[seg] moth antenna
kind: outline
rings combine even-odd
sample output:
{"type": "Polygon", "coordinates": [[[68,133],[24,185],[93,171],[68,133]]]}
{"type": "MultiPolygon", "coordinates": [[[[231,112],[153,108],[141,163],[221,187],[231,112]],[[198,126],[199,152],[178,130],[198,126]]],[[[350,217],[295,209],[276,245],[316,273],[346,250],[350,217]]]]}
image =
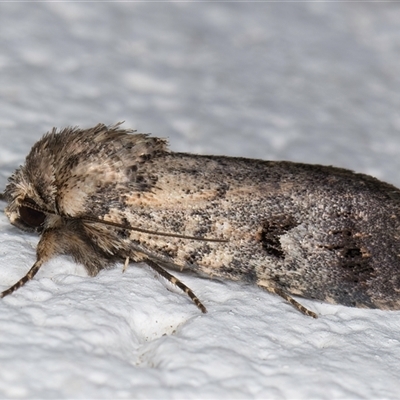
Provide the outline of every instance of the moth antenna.
{"type": "Polygon", "coordinates": [[[200,301],[193,291],[178,279],[169,273],[152,260],[147,259],[143,261],[148,265],[160,275],[166,279],[171,283],[176,286],[188,295],[195,304],[203,313],[207,313],[207,309],[200,301]]]}
{"type": "Polygon", "coordinates": [[[258,286],[271,293],[277,294],[289,303],[295,308],[302,313],[308,316],[312,317],[316,319],[318,318],[318,315],[305,307],[298,302],[292,297],[283,290],[279,288],[273,286],[266,281],[264,279],[263,281],[256,282],[258,286]]]}
{"type": "Polygon", "coordinates": [[[146,229],[135,227],[125,225],[109,221],[100,220],[96,218],[85,217],[79,219],[86,222],[99,223],[119,228],[138,232],[148,234],[159,236],[172,237],[193,240],[211,242],[220,242],[225,243],[230,240],[225,239],[207,238],[199,236],[193,236],[183,235],[172,233],[148,230],[146,229]]]}
{"type": "Polygon", "coordinates": [[[35,203],[33,203],[25,200],[21,202],[21,206],[23,206],[37,211],[49,214],[56,214],[55,212],[49,211],[45,209],[42,208],[35,203]]]}
{"type": "Polygon", "coordinates": [[[42,260],[37,260],[27,274],[12,286],[8,289],[4,291],[0,294],[0,298],[2,298],[12,293],[21,287],[27,282],[33,278],[36,274],[42,265],[44,261],[44,260],[40,259],[42,260]]]}
{"type": "MultiPolygon", "coordinates": [[[[182,235],[173,233],[154,231],[145,229],[121,224],[110,221],[100,220],[96,218],[90,217],[83,217],[78,220],[87,222],[100,223],[105,225],[112,226],[117,228],[129,230],[152,235],[170,237],[180,238],[189,240],[193,240],[211,242],[215,242],[226,243],[230,240],[224,239],[207,238],[199,236],[194,236],[182,235]]],[[[24,201],[20,204],[26,207],[45,213],[57,215],[57,213],[43,209],[37,205],[29,202],[24,201]]],[[[64,218],[71,219],[77,219],[79,218],[73,218],[60,215],[64,218]]],[[[0,196],[0,200],[2,199],[0,196]]]]}

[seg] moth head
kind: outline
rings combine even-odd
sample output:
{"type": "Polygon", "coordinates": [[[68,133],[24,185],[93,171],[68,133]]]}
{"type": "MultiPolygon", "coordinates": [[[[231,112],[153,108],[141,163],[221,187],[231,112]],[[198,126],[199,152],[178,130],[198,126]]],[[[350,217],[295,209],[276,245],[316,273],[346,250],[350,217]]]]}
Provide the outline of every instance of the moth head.
{"type": "Polygon", "coordinates": [[[44,228],[49,222],[49,218],[52,219],[52,211],[41,197],[30,179],[30,175],[26,171],[26,165],[16,170],[10,178],[2,199],[8,203],[5,209],[5,213],[12,224],[25,231],[38,232],[42,232],[44,228]]]}
{"type": "Polygon", "coordinates": [[[35,231],[40,233],[43,229],[45,224],[46,218],[46,213],[42,211],[32,199],[25,198],[23,202],[16,210],[12,212],[8,212],[8,208],[6,208],[6,213],[12,224],[23,230],[28,231],[35,231]]]}

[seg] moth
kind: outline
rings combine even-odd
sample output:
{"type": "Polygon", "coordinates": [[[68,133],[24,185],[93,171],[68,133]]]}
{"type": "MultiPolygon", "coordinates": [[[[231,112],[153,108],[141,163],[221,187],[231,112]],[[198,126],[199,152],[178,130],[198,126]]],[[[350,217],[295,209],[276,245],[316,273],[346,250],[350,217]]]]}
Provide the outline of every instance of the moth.
{"type": "Polygon", "coordinates": [[[203,313],[207,309],[187,286],[168,272],[172,270],[189,271],[208,277],[249,282],[280,296],[306,315],[318,317],[291,296],[298,296],[347,306],[393,310],[400,309],[400,190],[370,176],[328,166],[180,153],[168,150],[166,140],[122,128],[120,124],[109,126],[99,124],[89,129],[71,127],[58,131],[54,128],[33,146],[23,165],[12,174],[1,198],[7,202],[5,212],[11,223],[19,228],[40,234],[36,261],[26,275],[11,287],[0,294],[2,298],[30,281],[46,261],[58,255],[69,255],[78,263],[83,264],[90,276],[117,263],[143,262],[186,293],[203,313]]]}

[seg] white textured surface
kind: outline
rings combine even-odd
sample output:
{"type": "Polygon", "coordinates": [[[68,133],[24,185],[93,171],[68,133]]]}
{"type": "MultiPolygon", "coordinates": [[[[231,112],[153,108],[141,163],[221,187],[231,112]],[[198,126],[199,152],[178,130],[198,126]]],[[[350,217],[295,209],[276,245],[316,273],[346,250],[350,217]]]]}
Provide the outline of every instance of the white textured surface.
{"type": "MultiPolygon", "coordinates": [[[[399,186],[400,153],[400,30],[400,6],[393,3],[13,3],[0,4],[0,188],[4,187],[8,175],[21,163],[33,143],[52,126],[78,125],[88,127],[100,121],[107,124],[126,119],[126,125],[158,136],[169,137],[173,150],[335,164],[370,173],[399,186]]],[[[166,290],[143,265],[132,266],[122,275],[121,266],[88,279],[82,267],[61,256],[46,265],[32,282],[0,302],[0,398],[303,398],[398,398],[400,391],[400,313],[353,309],[307,301],[303,303],[320,314],[318,321],[303,316],[282,300],[245,284],[207,280],[179,274],[207,306],[210,313],[202,315],[186,297],[166,290]]],[[[0,213],[0,284],[4,289],[25,274],[34,261],[37,237],[17,231],[0,213]]]]}

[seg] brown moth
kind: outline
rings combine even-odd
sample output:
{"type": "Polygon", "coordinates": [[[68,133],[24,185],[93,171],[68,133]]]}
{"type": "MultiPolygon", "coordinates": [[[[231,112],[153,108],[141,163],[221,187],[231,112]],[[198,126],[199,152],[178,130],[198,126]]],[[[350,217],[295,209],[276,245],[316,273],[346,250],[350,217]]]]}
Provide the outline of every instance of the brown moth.
{"type": "Polygon", "coordinates": [[[308,310],[293,299],[292,295],[349,306],[395,310],[400,308],[400,190],[375,178],[343,169],[317,165],[169,152],[165,140],[121,128],[119,124],[112,126],[100,124],[90,129],[67,128],[58,132],[55,128],[34,145],[25,162],[10,178],[2,198],[8,203],[5,212],[12,224],[25,230],[38,232],[41,236],[37,249],[37,260],[27,274],[13,286],[1,293],[1,298],[13,292],[32,278],[47,260],[61,254],[70,255],[77,262],[83,264],[90,276],[119,262],[143,262],[188,294],[201,311],[206,312],[206,308],[189,288],[165,270],[189,270],[204,276],[250,282],[281,296],[305,314],[316,317],[315,313],[308,310]]]}

